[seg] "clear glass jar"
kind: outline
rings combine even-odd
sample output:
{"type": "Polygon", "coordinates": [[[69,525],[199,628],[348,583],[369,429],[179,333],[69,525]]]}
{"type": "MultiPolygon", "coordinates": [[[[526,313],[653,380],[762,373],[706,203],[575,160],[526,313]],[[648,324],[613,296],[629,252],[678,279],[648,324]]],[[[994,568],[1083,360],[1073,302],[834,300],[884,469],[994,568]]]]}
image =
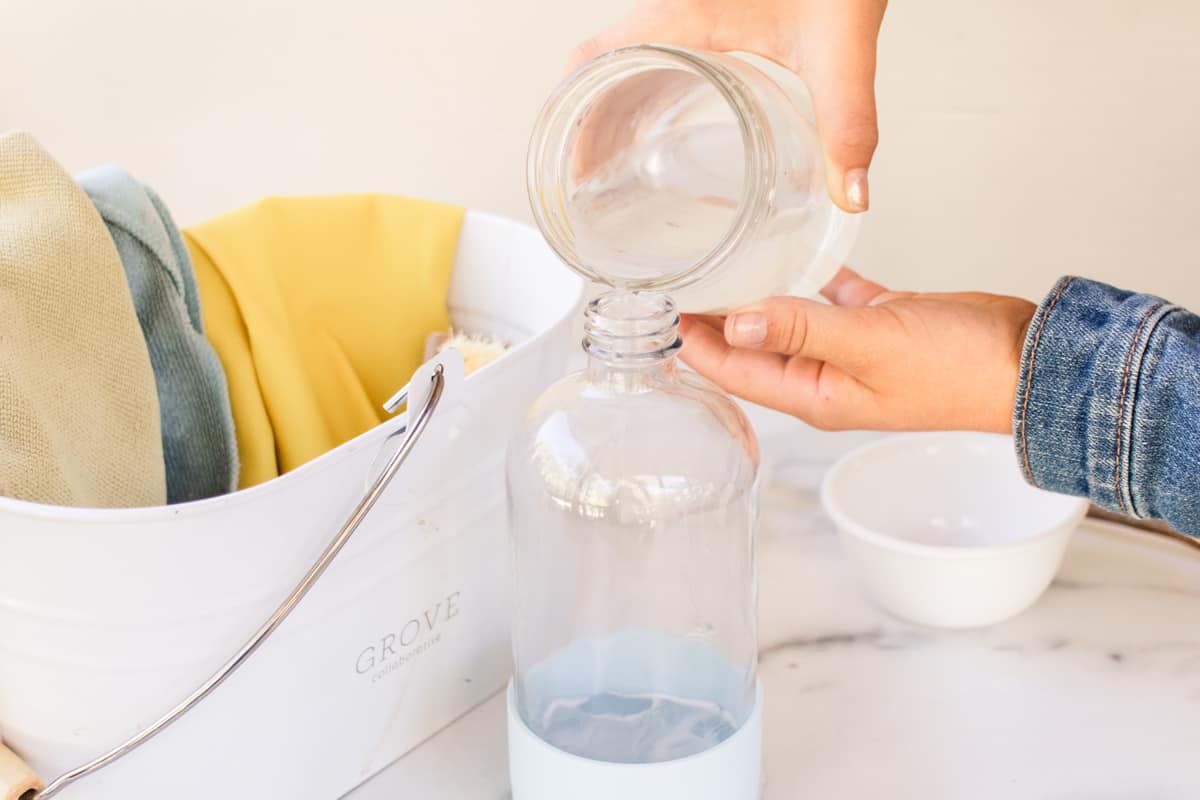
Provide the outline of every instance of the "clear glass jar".
{"type": "Polygon", "coordinates": [[[668,291],[683,312],[718,313],[768,296],[786,294],[815,295],[845,259],[857,231],[857,217],[839,210],[828,197],[821,147],[806,113],[801,84],[774,78],[739,56],[640,44],[600,56],[569,75],[549,97],[534,128],[527,163],[528,189],[534,218],[548,242],[568,266],[591,279],[620,289],[668,291]]]}
{"type": "Polygon", "coordinates": [[[676,365],[678,313],[665,295],[611,292],[591,302],[586,317],[587,368],[556,383],[537,400],[508,450],[507,477],[515,572],[513,622],[514,682],[519,714],[531,731],[560,750],[597,761],[655,764],[701,752],[734,734],[754,708],[757,660],[754,534],[759,449],[752,429],[739,407],[721,389],[676,365]]]}

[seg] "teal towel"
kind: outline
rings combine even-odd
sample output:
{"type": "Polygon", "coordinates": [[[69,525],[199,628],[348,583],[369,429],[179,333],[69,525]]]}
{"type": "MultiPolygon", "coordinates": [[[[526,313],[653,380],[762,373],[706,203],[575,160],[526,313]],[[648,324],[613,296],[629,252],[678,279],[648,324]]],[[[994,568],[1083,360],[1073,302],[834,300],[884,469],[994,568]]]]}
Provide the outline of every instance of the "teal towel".
{"type": "Polygon", "coordinates": [[[233,492],[238,485],[238,462],[233,420],[224,369],[204,334],[197,287],[190,255],[166,207],[154,192],[117,167],[106,166],[84,172],[76,178],[103,218],[119,253],[152,363],[159,400],[168,503],[178,503],[233,492]]]}

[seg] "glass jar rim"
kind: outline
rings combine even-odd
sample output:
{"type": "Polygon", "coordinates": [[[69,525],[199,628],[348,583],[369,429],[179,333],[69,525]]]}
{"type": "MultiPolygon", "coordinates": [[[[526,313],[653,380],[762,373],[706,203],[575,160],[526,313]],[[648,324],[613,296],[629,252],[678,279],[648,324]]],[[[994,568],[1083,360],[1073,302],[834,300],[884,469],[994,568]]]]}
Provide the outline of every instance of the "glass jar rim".
{"type": "Polygon", "coordinates": [[[698,52],[674,46],[648,43],[617,48],[584,63],[559,84],[544,104],[533,130],[527,156],[527,191],[533,218],[550,246],[567,267],[586,278],[604,285],[635,291],[672,291],[688,287],[705,277],[730,257],[764,217],[770,186],[763,183],[774,173],[774,151],[755,101],[739,76],[698,52]],[[705,254],[685,267],[646,280],[616,281],[584,262],[571,244],[572,233],[562,194],[563,147],[551,152],[555,132],[570,122],[579,100],[594,96],[629,75],[630,66],[639,66],[638,73],[661,69],[681,69],[701,77],[717,90],[737,120],[743,144],[744,177],[736,215],[721,237],[705,254]],[[553,186],[545,185],[549,174],[553,186]]]}

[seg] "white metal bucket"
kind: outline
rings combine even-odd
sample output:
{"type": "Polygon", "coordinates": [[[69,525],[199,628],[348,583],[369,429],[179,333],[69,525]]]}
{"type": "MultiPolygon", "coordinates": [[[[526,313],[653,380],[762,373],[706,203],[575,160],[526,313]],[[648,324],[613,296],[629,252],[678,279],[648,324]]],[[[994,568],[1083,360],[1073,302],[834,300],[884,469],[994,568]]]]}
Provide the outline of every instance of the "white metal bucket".
{"type": "MultiPolygon", "coordinates": [[[[455,326],[520,343],[503,358],[465,380],[449,368],[439,407],[398,474],[342,553],[278,631],[223,685],[159,736],[62,792],[61,797],[94,800],[273,798],[328,800],[345,793],[504,686],[509,671],[503,450],[510,432],[537,393],[562,372],[583,288],[530,227],[469,211],[461,233],[448,303],[455,326]]],[[[245,491],[194,503],[146,509],[96,510],[49,507],[0,498],[0,737],[46,780],[87,761],[141,730],[209,677],[263,622],[325,547],[397,444],[401,415],[282,477],[245,491]]]]}

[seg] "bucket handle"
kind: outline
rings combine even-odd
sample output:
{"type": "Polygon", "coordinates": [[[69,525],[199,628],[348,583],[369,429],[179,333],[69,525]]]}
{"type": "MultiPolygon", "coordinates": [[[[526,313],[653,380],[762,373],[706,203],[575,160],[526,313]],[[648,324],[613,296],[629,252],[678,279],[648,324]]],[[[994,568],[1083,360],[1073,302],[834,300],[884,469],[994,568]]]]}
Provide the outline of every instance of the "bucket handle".
{"type": "MultiPolygon", "coordinates": [[[[72,783],[112,763],[148,741],[192,709],[234,673],[267,639],[289,615],[325,571],[353,534],[392,480],[426,428],[442,396],[446,380],[444,367],[439,363],[432,368],[430,388],[419,387],[411,391],[414,400],[424,394],[425,402],[415,417],[409,408],[407,435],[340,529],[308,571],[274,612],[231,658],[185,699],[153,723],[102,755],[57,777],[39,791],[35,788],[18,795],[20,800],[48,800],[72,783]]],[[[392,412],[406,401],[410,391],[405,390],[389,400],[385,407],[392,412]]]]}

